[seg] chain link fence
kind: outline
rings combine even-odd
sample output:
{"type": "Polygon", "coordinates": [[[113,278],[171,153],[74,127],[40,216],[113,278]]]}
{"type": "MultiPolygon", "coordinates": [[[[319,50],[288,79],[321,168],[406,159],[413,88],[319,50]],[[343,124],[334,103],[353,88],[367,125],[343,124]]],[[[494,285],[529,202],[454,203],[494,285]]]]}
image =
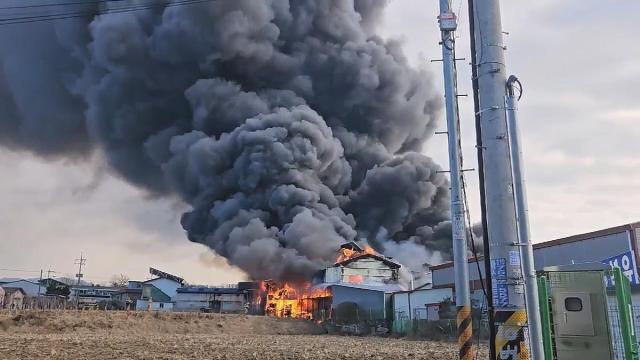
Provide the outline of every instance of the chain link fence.
{"type": "MultiPolygon", "coordinates": [[[[624,355],[624,345],[622,337],[622,329],[620,323],[620,315],[616,299],[609,297],[608,300],[608,308],[610,324],[611,339],[614,352],[615,360],[625,360],[624,355]]],[[[640,331],[640,305],[633,305],[634,321],[634,330],[636,334],[637,341],[640,343],[640,338],[638,338],[638,331],[640,331]]]]}

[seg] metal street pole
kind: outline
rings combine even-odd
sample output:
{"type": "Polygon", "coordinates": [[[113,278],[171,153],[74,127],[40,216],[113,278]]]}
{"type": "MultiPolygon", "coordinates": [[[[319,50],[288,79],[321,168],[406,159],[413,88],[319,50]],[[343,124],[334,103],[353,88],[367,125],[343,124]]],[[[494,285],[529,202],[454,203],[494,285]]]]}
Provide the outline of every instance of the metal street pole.
{"type": "MultiPolygon", "coordinates": [[[[483,289],[486,300],[487,318],[489,325],[489,343],[494,345],[495,339],[493,293],[487,290],[492,282],[491,274],[490,253],[489,238],[488,231],[485,183],[482,132],[480,113],[477,68],[475,61],[477,53],[475,38],[475,4],[474,0],[467,0],[468,12],[471,56],[472,60],[471,67],[475,127],[476,131],[476,152],[478,169],[480,205],[483,245],[484,280],[483,289]]],[[[489,350],[490,359],[496,359],[495,347],[490,345],[489,350]]]]}
{"type": "Polygon", "coordinates": [[[505,103],[506,107],[508,135],[510,145],[512,170],[517,225],[521,259],[525,286],[525,297],[532,353],[534,359],[544,359],[544,344],[543,340],[541,316],[539,311],[540,305],[535,268],[532,243],[530,239],[530,231],[528,217],[528,207],[522,158],[521,142],[517,114],[517,107],[518,99],[515,86],[516,83],[520,85],[520,92],[522,91],[521,84],[517,77],[511,75],[507,81],[507,94],[505,103]]]}
{"type": "Polygon", "coordinates": [[[467,233],[465,225],[465,210],[462,196],[461,179],[461,166],[458,103],[457,98],[455,55],[455,42],[454,33],[457,28],[457,22],[456,15],[451,11],[449,0],[440,0],[440,7],[439,24],[442,35],[441,42],[442,48],[445,97],[449,154],[452,230],[455,280],[455,296],[457,311],[458,342],[459,348],[459,360],[472,360],[474,356],[472,333],[472,321],[467,253],[467,233]]]}
{"type": "MultiPolygon", "coordinates": [[[[543,360],[543,351],[538,345],[537,326],[530,327],[537,317],[527,318],[525,291],[525,280],[522,267],[521,247],[517,224],[511,156],[506,116],[507,76],[499,0],[475,0],[475,35],[476,57],[473,65],[477,67],[477,77],[479,92],[479,111],[482,134],[483,153],[487,215],[487,229],[490,253],[495,327],[495,341],[493,345],[497,359],[528,359],[543,360]],[[533,340],[530,353],[529,334],[533,340]]],[[[537,289],[536,282],[526,285],[537,289]]],[[[531,312],[535,312],[538,308],[531,308],[531,312]]]]}

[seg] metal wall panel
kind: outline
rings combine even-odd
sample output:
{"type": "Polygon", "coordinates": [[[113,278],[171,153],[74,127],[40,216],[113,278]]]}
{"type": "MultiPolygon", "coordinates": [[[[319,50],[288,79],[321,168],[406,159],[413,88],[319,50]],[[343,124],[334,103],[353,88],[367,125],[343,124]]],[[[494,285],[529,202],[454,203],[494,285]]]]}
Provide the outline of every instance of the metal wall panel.
{"type": "Polygon", "coordinates": [[[356,303],[361,310],[368,314],[373,314],[374,318],[384,318],[385,310],[385,293],[381,291],[353,288],[336,285],[331,287],[332,291],[332,306],[334,309],[340,304],[347,302],[356,303]]]}
{"type": "MultiPolygon", "coordinates": [[[[630,231],[624,231],[622,232],[608,235],[565,244],[556,245],[542,248],[534,249],[534,254],[535,266],[537,270],[550,266],[565,265],[594,262],[599,262],[607,258],[632,250],[631,244],[630,231]]],[[[454,283],[454,271],[453,266],[441,269],[437,269],[433,271],[433,286],[450,285],[454,283]]],[[[479,279],[477,267],[474,261],[469,264],[470,280],[473,281],[479,279]]],[[[484,264],[481,263],[481,272],[484,277],[484,264]]]]}

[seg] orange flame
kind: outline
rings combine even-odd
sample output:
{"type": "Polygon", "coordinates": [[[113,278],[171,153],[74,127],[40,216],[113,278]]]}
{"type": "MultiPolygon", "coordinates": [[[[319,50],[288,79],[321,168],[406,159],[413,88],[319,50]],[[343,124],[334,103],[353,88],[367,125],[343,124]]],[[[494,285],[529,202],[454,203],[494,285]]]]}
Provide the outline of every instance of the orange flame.
{"type": "Polygon", "coordinates": [[[356,251],[351,249],[345,248],[340,249],[340,253],[335,263],[340,263],[348,260],[362,256],[366,254],[377,255],[377,253],[370,245],[365,245],[363,251],[356,251]]]}
{"type": "Polygon", "coordinates": [[[266,290],[266,302],[265,311],[266,315],[277,317],[302,318],[313,319],[314,312],[318,307],[318,300],[331,297],[331,293],[329,289],[312,289],[310,284],[306,283],[297,287],[291,284],[287,283],[280,285],[270,282],[264,282],[266,290]]]}

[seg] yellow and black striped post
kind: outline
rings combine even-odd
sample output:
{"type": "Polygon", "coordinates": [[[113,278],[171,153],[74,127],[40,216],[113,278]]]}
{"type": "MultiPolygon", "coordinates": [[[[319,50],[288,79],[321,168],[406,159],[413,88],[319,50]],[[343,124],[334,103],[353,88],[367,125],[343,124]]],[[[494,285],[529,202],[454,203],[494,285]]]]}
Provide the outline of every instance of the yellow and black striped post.
{"type": "Polygon", "coordinates": [[[497,310],[495,313],[496,330],[495,345],[496,360],[504,359],[523,360],[527,360],[531,359],[529,350],[528,337],[526,333],[528,319],[527,314],[525,309],[511,309],[507,310],[497,310]]]}
{"type": "Polygon", "coordinates": [[[462,306],[457,308],[457,319],[459,354],[459,360],[474,360],[474,349],[472,335],[473,335],[472,326],[472,316],[471,307],[467,305],[468,306],[462,306]]]}

